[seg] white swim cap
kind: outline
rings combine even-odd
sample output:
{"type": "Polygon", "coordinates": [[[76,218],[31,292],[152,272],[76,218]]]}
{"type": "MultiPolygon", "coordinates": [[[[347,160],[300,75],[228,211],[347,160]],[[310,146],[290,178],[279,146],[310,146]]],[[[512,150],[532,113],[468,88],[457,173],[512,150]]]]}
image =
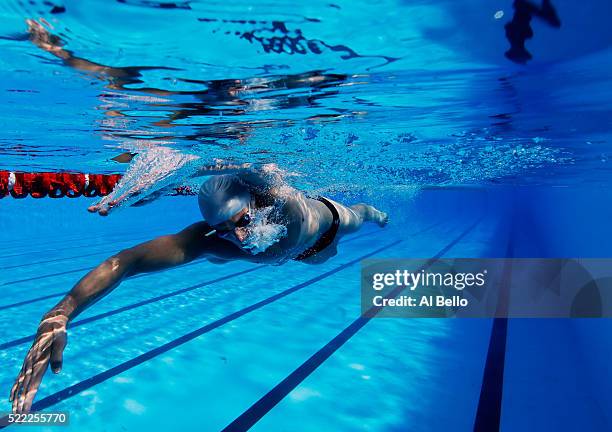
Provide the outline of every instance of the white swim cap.
{"type": "Polygon", "coordinates": [[[205,220],[211,225],[215,225],[228,220],[242,209],[249,206],[251,200],[251,196],[247,186],[244,185],[236,175],[220,175],[211,177],[201,186],[198,197],[200,210],[205,220]]]}

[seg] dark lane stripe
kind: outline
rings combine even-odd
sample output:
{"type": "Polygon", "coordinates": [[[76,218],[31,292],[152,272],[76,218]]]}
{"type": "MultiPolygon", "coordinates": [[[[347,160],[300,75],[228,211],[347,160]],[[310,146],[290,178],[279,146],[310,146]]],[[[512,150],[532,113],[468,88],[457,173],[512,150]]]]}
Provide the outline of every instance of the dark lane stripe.
{"type": "MultiPolygon", "coordinates": [[[[494,318],[491,332],[481,388],[474,426],[474,432],[494,432],[500,430],[501,420],[504,377],[508,322],[508,318],[494,318]]],[[[511,259],[514,255],[513,238],[511,233],[509,240],[506,256],[508,260],[504,266],[504,273],[496,312],[496,316],[507,316],[509,303],[509,294],[512,268],[511,259]]]]}
{"type": "MultiPolygon", "coordinates": [[[[45,246],[54,246],[54,249],[38,250],[33,250],[28,248],[40,246],[41,239],[35,240],[31,239],[28,245],[21,239],[12,243],[19,243],[11,247],[3,249],[3,252],[8,252],[12,255],[1,255],[0,259],[23,254],[33,254],[43,252],[47,252],[65,248],[57,245],[69,243],[82,242],[91,239],[84,234],[77,237],[71,237],[61,236],[56,238],[56,241],[50,241],[54,239],[45,238],[44,241],[45,246]]],[[[156,228],[145,231],[134,232],[134,230],[119,233],[115,232],[104,235],[104,241],[119,238],[124,238],[128,241],[129,236],[135,235],[134,239],[154,235],[162,235],[162,233],[168,233],[169,229],[164,229],[156,228]]],[[[82,247],[84,248],[102,245],[99,243],[97,244],[83,244],[66,247],[69,249],[82,247]]]]}
{"type": "MultiPolygon", "coordinates": [[[[95,244],[80,244],[69,246],[57,247],[50,249],[36,250],[32,251],[32,250],[23,252],[0,256],[0,259],[13,258],[15,257],[28,255],[32,256],[37,255],[43,253],[54,252],[60,250],[63,252],[67,250],[76,249],[84,249],[108,246],[110,240],[118,236],[108,236],[110,237],[105,237],[103,242],[99,242],[95,244]]],[[[135,237],[127,239],[123,239],[124,236],[120,236],[122,238],[118,240],[113,240],[114,243],[127,243],[139,240],[150,239],[153,233],[146,235],[142,235],[135,237]]]]}
{"type": "MultiPolygon", "coordinates": [[[[62,292],[58,292],[44,296],[31,299],[11,304],[5,305],[0,305],[0,310],[2,310],[24,305],[44,300],[55,297],[59,297],[64,295],[68,292],[63,291],[62,292]]],[[[182,268],[199,264],[205,263],[205,259],[201,259],[179,266],[172,268],[175,269],[182,268]]],[[[70,271],[58,273],[50,276],[54,276],[61,275],[88,270],[92,270],[90,266],[85,268],[72,270],[70,271]]],[[[127,280],[131,280],[149,276],[159,272],[151,272],[136,275],[126,279],[127,280]]],[[[23,281],[33,280],[38,278],[31,278],[29,279],[23,281]]]]}
{"type": "Polygon", "coordinates": [[[90,270],[92,269],[92,266],[89,266],[80,268],[50,274],[46,274],[18,280],[9,281],[2,284],[0,286],[4,286],[37,280],[68,274],[90,270]]]}
{"type": "Polygon", "coordinates": [[[44,296],[40,297],[11,304],[5,305],[0,306],[0,310],[3,310],[21,306],[40,301],[45,300],[52,298],[58,297],[65,293],[66,292],[63,292],[59,293],[54,293],[44,296]]]}
{"type": "Polygon", "coordinates": [[[492,432],[499,431],[500,427],[503,388],[503,379],[505,364],[505,356],[507,333],[507,318],[494,318],[491,333],[481,389],[474,427],[474,432],[492,432]]]}
{"type": "MultiPolygon", "coordinates": [[[[343,270],[367,258],[399,244],[402,240],[397,240],[360,257],[352,260],[335,268],[297,285],[237,311],[158,347],[94,376],[46,397],[33,404],[31,411],[36,412],[52,406],[100,383],[184,344],[223,325],[228,323],[315,283],[343,270]]],[[[7,427],[8,417],[0,418],[0,429],[7,427]]]]}
{"type": "Polygon", "coordinates": [[[76,256],[71,256],[51,259],[40,261],[31,262],[6,266],[1,266],[0,270],[6,270],[32,266],[43,264],[58,262],[83,258],[89,257],[111,253],[107,251],[99,251],[92,253],[84,254],[76,256]]]}
{"type": "MultiPolygon", "coordinates": [[[[222,430],[224,432],[235,432],[248,430],[279,403],[285,397],[309,376],[335,352],[342,346],[374,317],[382,308],[372,307],[364,314],[368,317],[361,316],[356,319],[347,327],[278,384],[222,430]]],[[[426,268],[445,254],[477,226],[480,220],[478,220],[442,249],[423,267],[426,268]]],[[[406,287],[396,287],[387,297],[397,297],[406,287]]]]}
{"type": "MultiPolygon", "coordinates": [[[[2,286],[32,281],[51,277],[92,270],[93,266],[89,266],[80,268],[56,273],[43,275],[24,279],[7,282],[1,285],[2,286]]],[[[190,263],[175,267],[174,268],[186,267],[202,263],[205,259],[199,259],[190,263]]],[[[149,273],[136,275],[129,278],[130,280],[148,276],[158,272],[151,272],[149,273]]],[[[0,306],[0,310],[7,307],[12,307],[12,305],[7,305],[3,306],[0,306]]],[[[39,300],[37,299],[33,299],[27,301],[28,303],[39,300]]],[[[55,295],[59,296],[67,292],[63,292],[55,295]]]]}
{"type": "MultiPolygon", "coordinates": [[[[92,246],[97,246],[94,252],[87,254],[82,254],[49,259],[33,262],[30,261],[25,263],[0,267],[0,269],[13,269],[49,263],[82,258],[98,255],[108,254],[113,255],[116,251],[116,247],[109,251],[108,244],[103,243],[92,246]]],[[[90,249],[92,245],[84,245],[82,246],[76,246],[56,249],[52,249],[44,251],[27,252],[21,254],[4,256],[0,258],[6,258],[25,255],[34,256],[42,252],[50,252],[59,251],[64,252],[69,249],[90,249]]],[[[142,236],[124,240],[115,240],[113,246],[117,244],[130,243],[130,244],[137,241],[142,241],[151,239],[151,236],[142,236]]]]}
{"type": "MultiPolygon", "coordinates": [[[[111,316],[146,305],[172,297],[206,286],[246,274],[266,267],[266,265],[261,265],[249,269],[234,273],[178,290],[125,306],[80,320],[71,323],[69,327],[72,328],[99,320],[111,316]]],[[[30,342],[34,339],[35,335],[33,334],[0,344],[0,351],[9,348],[25,343],[30,342]]]]}

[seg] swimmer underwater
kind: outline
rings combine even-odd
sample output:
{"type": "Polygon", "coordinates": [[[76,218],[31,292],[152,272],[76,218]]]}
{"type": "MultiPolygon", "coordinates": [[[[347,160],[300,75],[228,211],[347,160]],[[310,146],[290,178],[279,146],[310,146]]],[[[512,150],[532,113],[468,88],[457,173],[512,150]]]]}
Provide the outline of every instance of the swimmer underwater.
{"type": "MultiPolygon", "coordinates": [[[[28,413],[49,363],[54,374],[62,370],[63,354],[67,341],[67,326],[76,316],[116,288],[123,279],[141,273],[153,272],[181,265],[202,257],[213,263],[226,263],[238,259],[257,263],[280,264],[292,260],[310,264],[322,263],[337,254],[337,242],[342,236],[359,230],[364,222],[373,222],[382,227],[388,223],[388,215],[366,204],[356,204],[348,207],[323,197],[312,198],[287,184],[281,171],[274,165],[265,165],[257,169],[249,164],[239,165],[217,165],[198,168],[195,176],[210,176],[202,185],[198,195],[199,206],[204,220],[191,225],[176,234],[162,236],[122,251],[107,259],[83,277],[61,301],[43,316],[32,346],[27,354],[20,372],[10,392],[10,399],[14,413],[28,413]]],[[[139,190],[132,189],[126,195],[106,197],[99,203],[89,208],[90,212],[106,215],[115,207],[128,201],[129,196],[139,196],[139,190]]]]}

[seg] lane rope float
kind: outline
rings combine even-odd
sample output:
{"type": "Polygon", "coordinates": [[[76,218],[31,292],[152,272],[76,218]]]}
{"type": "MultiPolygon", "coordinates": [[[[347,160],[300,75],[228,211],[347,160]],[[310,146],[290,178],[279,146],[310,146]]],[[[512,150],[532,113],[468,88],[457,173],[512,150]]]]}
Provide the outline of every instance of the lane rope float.
{"type": "MultiPolygon", "coordinates": [[[[27,172],[0,170],[0,198],[9,197],[22,199],[28,196],[38,199],[46,197],[55,198],[102,197],[110,194],[122,177],[122,174],[98,174],[71,172],[27,172]]],[[[189,186],[177,186],[170,195],[196,195],[197,191],[189,186]]]]}

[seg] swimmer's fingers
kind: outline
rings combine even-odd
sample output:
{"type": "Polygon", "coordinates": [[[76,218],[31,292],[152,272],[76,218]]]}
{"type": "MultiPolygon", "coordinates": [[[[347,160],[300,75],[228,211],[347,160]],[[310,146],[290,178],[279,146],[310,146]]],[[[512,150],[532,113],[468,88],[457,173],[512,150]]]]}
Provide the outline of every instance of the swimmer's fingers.
{"type": "Polygon", "coordinates": [[[15,381],[14,385],[12,386],[9,398],[9,402],[13,403],[13,406],[15,406],[15,401],[18,397],[20,388],[23,381],[23,366],[20,372],[15,381]]]}
{"type": "Polygon", "coordinates": [[[17,409],[22,386],[25,377],[22,369],[22,371],[18,376],[13,387],[11,391],[10,401],[12,405],[11,409],[15,413],[17,413],[17,409]]]}
{"type": "Polygon", "coordinates": [[[100,203],[88,207],[88,211],[92,213],[97,213],[102,216],[104,216],[108,215],[109,209],[116,202],[112,201],[107,203],[101,201],[100,203]]]}
{"type": "Polygon", "coordinates": [[[22,382],[21,387],[20,393],[17,401],[17,405],[16,412],[21,414],[23,411],[23,406],[25,402],[27,394],[30,388],[30,384],[31,384],[35,369],[35,363],[30,361],[28,364],[28,367],[24,374],[24,378],[22,382]]]}
{"type": "Polygon", "coordinates": [[[112,208],[117,206],[124,198],[125,197],[120,197],[120,198],[108,201],[105,205],[101,206],[100,207],[97,211],[100,216],[107,216],[110,212],[112,208]]]}
{"type": "Polygon", "coordinates": [[[113,208],[117,207],[128,199],[132,200],[142,194],[142,190],[139,188],[133,188],[117,198],[109,200],[105,208],[98,211],[99,215],[106,216],[113,208]]]}
{"type": "Polygon", "coordinates": [[[110,207],[115,206],[121,198],[117,199],[115,198],[117,194],[118,190],[114,189],[111,193],[105,196],[98,202],[90,206],[87,210],[92,213],[98,213],[103,216],[106,216],[110,207]]]}
{"type": "Polygon", "coordinates": [[[136,197],[142,193],[141,187],[134,187],[121,195],[117,197],[116,194],[111,193],[111,194],[103,198],[100,202],[89,207],[88,211],[93,213],[97,213],[102,216],[107,216],[114,207],[117,207],[123,202],[134,197],[136,197]]]}
{"type": "Polygon", "coordinates": [[[25,372],[28,367],[30,356],[29,351],[23,363],[19,373],[17,377],[13,386],[12,386],[9,398],[9,402],[13,402],[14,408],[16,405],[16,400],[18,399],[21,387],[25,378],[25,372]]]}
{"type": "Polygon", "coordinates": [[[47,355],[41,358],[33,365],[31,373],[26,382],[24,382],[17,409],[17,413],[29,413],[32,404],[49,363],[49,355],[47,355]]]}
{"type": "Polygon", "coordinates": [[[45,33],[46,29],[38,22],[32,19],[26,19],[25,22],[28,27],[27,31],[30,33],[37,33],[37,32],[41,33],[45,33]]]}
{"type": "Polygon", "coordinates": [[[44,50],[49,52],[53,52],[61,48],[59,43],[57,39],[53,41],[52,36],[46,28],[42,24],[49,26],[51,25],[45,20],[41,19],[40,22],[30,19],[26,19],[26,23],[28,27],[27,31],[30,35],[30,39],[35,45],[44,50]]]}
{"type": "Polygon", "coordinates": [[[276,163],[266,163],[261,166],[262,170],[267,171],[281,171],[281,170],[276,163]]]}
{"type": "Polygon", "coordinates": [[[18,413],[28,413],[43,376],[49,362],[49,351],[41,353],[35,350],[34,346],[28,354],[21,371],[12,390],[11,399],[13,412],[18,413]]]}
{"type": "Polygon", "coordinates": [[[87,210],[92,213],[98,213],[99,215],[104,216],[108,215],[109,209],[111,207],[117,203],[114,201],[107,202],[107,200],[102,200],[102,201],[89,207],[88,208],[87,210]]]}
{"type": "Polygon", "coordinates": [[[52,316],[42,320],[36,338],[25,359],[20,372],[11,390],[10,399],[13,411],[17,413],[24,412],[24,406],[27,411],[31,405],[37,390],[48,366],[52,352],[56,350],[55,359],[61,360],[61,354],[66,344],[65,325],[66,321],[63,316],[52,316]],[[53,345],[57,344],[57,348],[53,345]]]}
{"type": "Polygon", "coordinates": [[[25,381],[31,372],[32,366],[33,354],[36,347],[36,342],[29,351],[24,361],[21,369],[11,390],[10,398],[9,399],[12,404],[13,411],[16,411],[18,404],[20,395],[25,381]]]}
{"type": "Polygon", "coordinates": [[[39,25],[37,22],[31,19],[26,19],[25,22],[28,27],[28,32],[32,32],[36,30],[39,25]]]}

